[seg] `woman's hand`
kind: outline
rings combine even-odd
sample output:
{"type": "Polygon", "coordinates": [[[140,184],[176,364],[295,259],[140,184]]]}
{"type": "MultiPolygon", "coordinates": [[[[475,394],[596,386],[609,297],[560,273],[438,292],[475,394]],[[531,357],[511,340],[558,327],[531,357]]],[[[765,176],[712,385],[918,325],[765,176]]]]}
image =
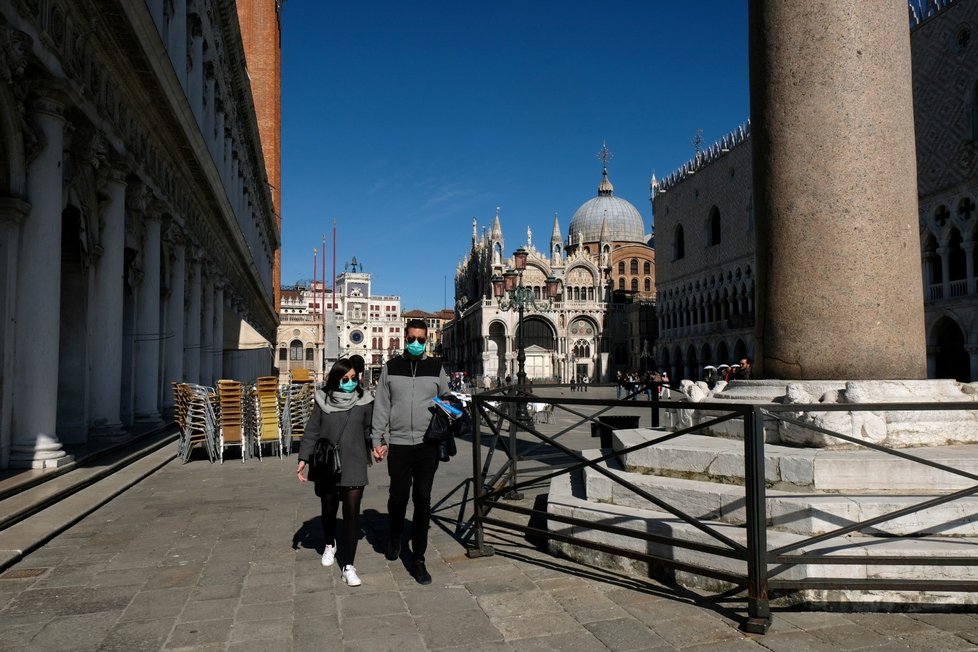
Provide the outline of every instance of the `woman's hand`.
{"type": "Polygon", "coordinates": [[[300,484],[307,482],[307,479],[303,472],[306,466],[306,462],[301,460],[298,463],[297,474],[298,480],[300,484]]]}
{"type": "Polygon", "coordinates": [[[375,461],[380,462],[385,458],[388,451],[388,445],[384,444],[373,447],[373,454],[375,461]]]}

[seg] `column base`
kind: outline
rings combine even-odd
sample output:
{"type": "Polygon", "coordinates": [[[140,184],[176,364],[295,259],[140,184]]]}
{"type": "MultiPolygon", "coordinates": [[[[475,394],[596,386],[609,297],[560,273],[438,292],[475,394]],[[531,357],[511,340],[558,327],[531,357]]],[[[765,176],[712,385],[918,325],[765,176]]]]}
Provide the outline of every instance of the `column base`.
{"type": "Polygon", "coordinates": [[[124,441],[131,437],[130,433],[121,422],[108,424],[102,423],[91,427],[88,433],[88,438],[90,443],[99,444],[112,444],[124,441]]]}
{"type": "Polygon", "coordinates": [[[143,432],[161,427],[163,424],[162,416],[158,413],[141,414],[137,413],[134,418],[133,429],[138,432],[143,432]]]}
{"type": "Polygon", "coordinates": [[[12,443],[10,450],[9,468],[32,468],[39,469],[60,467],[74,461],[74,457],[68,454],[63,450],[61,442],[55,436],[42,433],[30,438],[26,437],[16,438],[12,443]]]}

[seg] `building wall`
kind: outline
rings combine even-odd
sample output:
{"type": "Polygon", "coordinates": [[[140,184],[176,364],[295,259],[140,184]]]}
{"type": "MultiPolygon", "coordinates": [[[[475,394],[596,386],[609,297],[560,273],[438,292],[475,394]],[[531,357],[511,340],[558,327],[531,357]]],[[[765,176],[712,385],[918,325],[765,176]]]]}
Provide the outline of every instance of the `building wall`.
{"type": "Polygon", "coordinates": [[[157,426],[172,408],[172,381],[212,384],[231,370],[270,368],[269,347],[277,322],[273,301],[272,271],[278,237],[236,13],[228,0],[168,1],[40,0],[0,4],[0,270],[0,378],[0,466],[56,466],[68,459],[63,444],[83,444],[157,426]],[[226,349],[224,333],[249,330],[264,342],[226,349]]]}
{"type": "Polygon", "coordinates": [[[703,365],[730,363],[752,353],[754,342],[754,233],[751,196],[752,178],[749,131],[746,127],[732,134],[700,158],[699,165],[692,174],[678,173],[666,179],[654,189],[653,198],[659,263],[656,276],[658,291],[657,311],[659,331],[656,360],[674,378],[698,378],[703,365]]]}
{"type": "MultiPolygon", "coordinates": [[[[911,2],[911,43],[922,267],[929,376],[967,381],[978,381],[978,266],[976,250],[978,235],[978,4],[977,0],[952,0],[936,4],[911,2]]],[[[657,355],[674,376],[697,377],[702,364],[734,361],[753,350],[753,266],[755,257],[750,198],[751,172],[749,130],[740,128],[665,179],[653,192],[660,255],[658,272],[660,337],[657,355]],[[732,236],[723,228],[721,246],[703,245],[707,238],[705,217],[714,204],[719,208],[723,227],[732,219],[732,236]],[[686,256],[676,259],[676,227],[684,227],[686,256]],[[722,346],[730,354],[725,358],[716,351],[722,346]]]]}

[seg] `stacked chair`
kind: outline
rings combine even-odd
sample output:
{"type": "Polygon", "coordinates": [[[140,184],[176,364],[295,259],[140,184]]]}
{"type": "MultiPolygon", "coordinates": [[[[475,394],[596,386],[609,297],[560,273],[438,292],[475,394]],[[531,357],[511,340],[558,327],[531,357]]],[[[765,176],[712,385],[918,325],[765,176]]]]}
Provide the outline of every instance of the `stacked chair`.
{"type": "Polygon", "coordinates": [[[252,442],[259,458],[262,459],[262,445],[269,444],[277,448],[278,456],[282,457],[282,436],[279,424],[279,393],[278,378],[274,376],[264,376],[256,379],[253,404],[255,413],[254,420],[255,436],[252,442]]]}
{"type": "Polygon", "coordinates": [[[293,440],[302,438],[306,422],[311,414],[314,396],[315,386],[310,375],[306,372],[302,374],[293,373],[290,378],[290,383],[282,387],[282,403],[283,407],[281,420],[283,441],[286,455],[290,453],[293,440]]]}
{"type": "Polygon", "coordinates": [[[239,446],[241,450],[241,458],[244,463],[248,456],[248,445],[244,421],[244,398],[245,394],[241,383],[234,380],[219,380],[217,384],[217,396],[219,404],[219,435],[217,448],[220,460],[223,465],[224,450],[231,446],[239,446]]]}
{"type": "Polygon", "coordinates": [[[218,418],[215,410],[216,396],[211,388],[193,384],[178,383],[173,386],[175,400],[174,417],[180,429],[178,453],[185,463],[189,460],[192,450],[196,447],[203,447],[212,463],[217,456],[217,438],[218,418]]]}

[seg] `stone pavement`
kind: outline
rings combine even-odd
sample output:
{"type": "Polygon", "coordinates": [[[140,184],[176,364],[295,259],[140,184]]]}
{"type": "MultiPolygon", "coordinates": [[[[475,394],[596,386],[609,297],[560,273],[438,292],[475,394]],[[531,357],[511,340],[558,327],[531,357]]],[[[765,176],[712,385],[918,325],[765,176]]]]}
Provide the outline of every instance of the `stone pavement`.
{"type": "Polygon", "coordinates": [[[402,561],[388,562],[381,553],[386,539],[386,468],[376,464],[364,497],[361,540],[356,563],[364,584],[354,589],[342,583],[338,567],[323,568],[319,561],[323,538],[319,527],[318,504],[311,485],[299,486],[294,477],[296,457],[210,464],[198,456],[187,465],[174,461],[56,537],[0,575],[0,649],[5,650],[276,650],[660,650],[978,650],[978,617],[971,614],[855,614],[776,611],[772,631],[765,636],[745,635],[737,629],[745,612],[742,598],[713,601],[647,581],[584,566],[537,551],[516,532],[488,531],[496,556],[471,560],[450,532],[457,514],[458,487],[471,470],[471,446],[460,441],[459,455],[439,470],[434,493],[436,499],[448,496],[437,527],[433,527],[427,563],[435,581],[429,586],[416,585],[402,561]]]}

